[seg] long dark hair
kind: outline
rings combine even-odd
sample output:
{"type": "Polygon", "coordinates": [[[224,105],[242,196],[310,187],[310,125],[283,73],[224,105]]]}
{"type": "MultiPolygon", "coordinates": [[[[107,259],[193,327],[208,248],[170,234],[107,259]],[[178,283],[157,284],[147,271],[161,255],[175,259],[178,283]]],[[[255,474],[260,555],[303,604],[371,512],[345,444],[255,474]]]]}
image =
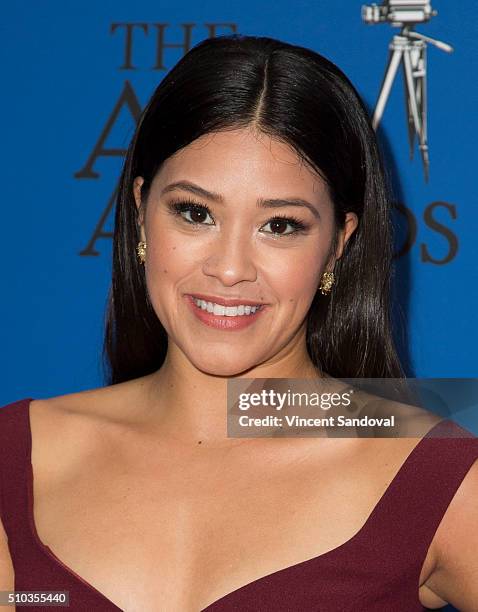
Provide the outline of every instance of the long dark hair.
{"type": "Polygon", "coordinates": [[[316,294],[307,317],[307,349],[314,365],[333,377],[403,377],[403,372],[392,340],[389,297],[392,256],[390,201],[375,135],[365,106],[349,79],[331,62],[312,50],[266,37],[228,35],[204,40],[187,53],[163,79],[144,110],[127,153],[121,177],[115,218],[112,283],[107,313],[104,353],[109,383],[118,383],[148,374],[160,368],[167,352],[167,336],[149,301],[143,268],[137,261],[135,250],[139,237],[132,181],[137,176],[143,176],[142,197],[145,201],[154,176],[167,158],[204,134],[253,125],[262,132],[292,146],[303,160],[326,180],[335,211],[336,227],[343,228],[346,212],[351,211],[357,214],[359,222],[334,270],[336,281],[329,296],[316,294]]]}

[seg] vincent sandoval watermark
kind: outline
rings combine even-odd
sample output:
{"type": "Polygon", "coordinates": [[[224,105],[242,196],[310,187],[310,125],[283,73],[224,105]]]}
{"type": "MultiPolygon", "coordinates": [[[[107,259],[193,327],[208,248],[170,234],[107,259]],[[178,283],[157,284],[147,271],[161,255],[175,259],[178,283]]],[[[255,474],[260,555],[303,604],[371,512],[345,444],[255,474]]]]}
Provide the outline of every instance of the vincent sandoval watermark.
{"type": "Polygon", "coordinates": [[[439,421],[451,417],[461,410],[470,409],[475,403],[478,417],[478,379],[335,379],[328,377],[313,379],[253,379],[237,378],[228,380],[228,433],[229,437],[398,437],[422,437],[439,421]],[[453,410],[449,410],[449,404],[453,404],[453,410]]]}

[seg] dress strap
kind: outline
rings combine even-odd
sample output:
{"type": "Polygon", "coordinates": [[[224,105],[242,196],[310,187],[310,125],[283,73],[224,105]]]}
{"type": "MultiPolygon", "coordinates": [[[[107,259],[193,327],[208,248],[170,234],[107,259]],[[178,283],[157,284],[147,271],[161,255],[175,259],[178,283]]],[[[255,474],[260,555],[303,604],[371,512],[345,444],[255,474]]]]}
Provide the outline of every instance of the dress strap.
{"type": "Polygon", "coordinates": [[[18,539],[19,534],[29,533],[24,527],[28,524],[29,510],[28,487],[29,470],[31,461],[29,447],[30,434],[29,407],[31,399],[27,398],[0,408],[0,514],[7,536],[18,539]]]}
{"type": "Polygon", "coordinates": [[[419,573],[425,560],[429,547],[447,509],[464,478],[478,457],[478,437],[453,421],[446,419],[438,423],[420,440],[398,472],[381,501],[380,510],[374,520],[375,545],[378,556],[384,561],[393,550],[399,553],[391,562],[396,568],[397,563],[403,563],[403,569],[419,573]]]}

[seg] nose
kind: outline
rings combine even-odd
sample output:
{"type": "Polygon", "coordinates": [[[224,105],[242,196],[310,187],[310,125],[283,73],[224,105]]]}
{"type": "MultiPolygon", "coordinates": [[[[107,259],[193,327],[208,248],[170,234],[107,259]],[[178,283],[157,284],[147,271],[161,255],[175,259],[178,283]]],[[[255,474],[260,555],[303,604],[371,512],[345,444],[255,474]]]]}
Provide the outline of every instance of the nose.
{"type": "Polygon", "coordinates": [[[230,232],[221,232],[208,247],[208,251],[203,262],[203,273],[207,276],[215,277],[225,286],[232,286],[242,281],[248,281],[253,282],[257,280],[257,270],[253,260],[254,258],[254,248],[250,241],[239,228],[230,232]]]}

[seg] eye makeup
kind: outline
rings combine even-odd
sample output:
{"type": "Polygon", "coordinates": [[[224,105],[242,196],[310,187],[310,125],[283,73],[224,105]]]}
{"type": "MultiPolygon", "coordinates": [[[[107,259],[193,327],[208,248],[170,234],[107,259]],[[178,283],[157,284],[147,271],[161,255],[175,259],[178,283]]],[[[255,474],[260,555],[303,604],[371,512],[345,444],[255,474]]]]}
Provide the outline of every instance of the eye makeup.
{"type": "Polygon", "coordinates": [[[215,223],[206,223],[202,222],[209,216],[212,220],[212,215],[208,207],[191,199],[183,199],[178,201],[173,201],[168,204],[169,212],[175,216],[179,217],[187,223],[194,225],[212,225],[215,223]],[[189,219],[185,217],[185,214],[189,214],[189,219]]]}
{"type": "MultiPolygon", "coordinates": [[[[180,217],[184,222],[196,227],[214,225],[214,220],[210,209],[205,205],[191,199],[187,198],[174,201],[168,202],[168,212],[176,217],[180,217]],[[206,222],[209,217],[213,222],[206,222]]],[[[300,234],[306,234],[310,228],[309,224],[298,218],[291,215],[276,214],[268,220],[265,224],[261,226],[261,231],[265,227],[269,226],[277,228],[287,226],[293,229],[284,232],[271,230],[262,232],[265,234],[270,234],[273,238],[294,237],[300,234]]]]}

